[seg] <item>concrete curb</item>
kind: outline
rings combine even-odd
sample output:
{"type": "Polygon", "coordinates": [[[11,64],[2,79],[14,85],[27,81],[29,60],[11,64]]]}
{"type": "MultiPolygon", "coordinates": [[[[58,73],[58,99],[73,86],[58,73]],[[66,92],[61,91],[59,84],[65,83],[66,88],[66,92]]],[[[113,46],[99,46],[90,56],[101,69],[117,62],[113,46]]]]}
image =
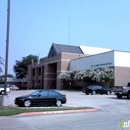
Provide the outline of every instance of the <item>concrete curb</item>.
{"type": "Polygon", "coordinates": [[[54,114],[63,114],[67,113],[65,114],[70,113],[84,112],[95,112],[99,110],[97,109],[79,109],[77,110],[69,110],[57,111],[53,111],[39,112],[33,112],[23,113],[15,115],[13,116],[30,116],[41,115],[54,114]]]}

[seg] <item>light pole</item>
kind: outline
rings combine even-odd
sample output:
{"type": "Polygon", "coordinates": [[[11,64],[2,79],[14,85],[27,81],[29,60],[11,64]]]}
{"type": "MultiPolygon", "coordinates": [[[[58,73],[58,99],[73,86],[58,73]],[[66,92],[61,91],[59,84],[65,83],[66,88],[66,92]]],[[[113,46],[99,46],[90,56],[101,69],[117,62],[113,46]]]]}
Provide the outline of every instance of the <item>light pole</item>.
{"type": "Polygon", "coordinates": [[[72,87],[72,83],[74,79],[74,74],[72,72],[70,75],[71,78],[70,83],[70,90],[72,87]]]}
{"type": "Polygon", "coordinates": [[[10,0],[8,0],[7,7],[7,26],[6,39],[6,49],[5,62],[5,82],[4,91],[4,95],[6,95],[7,79],[8,67],[8,57],[9,43],[9,34],[10,20],[10,0]]]}

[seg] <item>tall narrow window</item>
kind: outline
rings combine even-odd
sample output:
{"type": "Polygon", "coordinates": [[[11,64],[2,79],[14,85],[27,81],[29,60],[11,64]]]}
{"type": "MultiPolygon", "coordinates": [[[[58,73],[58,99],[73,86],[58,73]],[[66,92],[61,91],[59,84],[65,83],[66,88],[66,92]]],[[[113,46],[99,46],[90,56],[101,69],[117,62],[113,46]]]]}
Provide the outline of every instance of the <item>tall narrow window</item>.
{"type": "Polygon", "coordinates": [[[35,76],[35,69],[33,69],[33,76],[35,76]]]}
{"type": "Polygon", "coordinates": [[[41,74],[41,67],[39,67],[39,77],[41,74]]]}

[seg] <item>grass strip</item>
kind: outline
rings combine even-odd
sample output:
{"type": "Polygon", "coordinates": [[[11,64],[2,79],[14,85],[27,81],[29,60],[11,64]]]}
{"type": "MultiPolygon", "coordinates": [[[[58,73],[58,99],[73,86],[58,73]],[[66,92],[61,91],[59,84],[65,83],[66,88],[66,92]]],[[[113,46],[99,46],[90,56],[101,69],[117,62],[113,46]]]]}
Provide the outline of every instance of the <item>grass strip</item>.
{"type": "Polygon", "coordinates": [[[23,113],[28,112],[39,112],[52,111],[56,111],[67,110],[71,110],[86,109],[94,109],[91,107],[45,107],[35,108],[37,107],[33,108],[24,108],[9,106],[0,106],[0,116],[9,116],[23,113]]]}

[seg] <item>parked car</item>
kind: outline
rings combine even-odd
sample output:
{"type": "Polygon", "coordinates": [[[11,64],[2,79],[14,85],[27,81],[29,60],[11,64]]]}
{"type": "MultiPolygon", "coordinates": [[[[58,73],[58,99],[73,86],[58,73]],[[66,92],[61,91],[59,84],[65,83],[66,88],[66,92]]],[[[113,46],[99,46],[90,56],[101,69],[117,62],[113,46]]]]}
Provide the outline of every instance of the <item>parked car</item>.
{"type": "Polygon", "coordinates": [[[83,91],[86,95],[87,94],[91,93],[92,95],[99,94],[105,94],[110,95],[111,94],[111,90],[108,88],[102,87],[104,86],[96,85],[92,85],[85,87],[82,89],[82,93],[83,91]]]}
{"type": "Polygon", "coordinates": [[[53,104],[59,107],[63,104],[65,104],[67,100],[66,97],[66,95],[60,93],[54,90],[39,90],[35,91],[32,93],[28,95],[17,97],[15,98],[14,103],[19,106],[31,107],[29,106],[34,105],[43,105],[41,106],[46,105],[53,105],[53,104]]]}
{"type": "Polygon", "coordinates": [[[82,89],[82,91],[84,94],[87,86],[84,86],[82,89]]]}
{"type": "MultiPolygon", "coordinates": [[[[4,87],[5,85],[4,84],[0,84],[0,94],[4,94],[4,87]]],[[[10,91],[10,89],[8,85],[6,88],[6,92],[9,93],[10,91]]]]}
{"type": "Polygon", "coordinates": [[[10,88],[12,90],[21,90],[15,85],[11,85],[10,88]]]}
{"type": "Polygon", "coordinates": [[[114,86],[113,89],[114,94],[118,97],[116,98],[122,98],[122,96],[127,97],[129,100],[130,98],[130,82],[125,86],[114,86]]]}

